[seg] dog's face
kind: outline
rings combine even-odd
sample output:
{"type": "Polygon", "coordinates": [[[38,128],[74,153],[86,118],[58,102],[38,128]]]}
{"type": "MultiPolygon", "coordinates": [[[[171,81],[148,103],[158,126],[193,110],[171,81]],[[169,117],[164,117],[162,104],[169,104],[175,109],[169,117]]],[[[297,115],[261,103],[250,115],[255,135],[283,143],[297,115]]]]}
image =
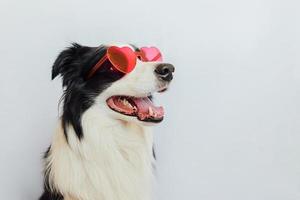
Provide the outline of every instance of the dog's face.
{"type": "MultiPolygon", "coordinates": [[[[114,119],[132,122],[136,123],[151,124],[159,122],[163,120],[164,114],[163,108],[159,106],[155,106],[152,101],[152,94],[156,92],[163,92],[168,88],[169,84],[173,77],[174,67],[170,64],[162,62],[142,62],[138,58],[134,70],[127,74],[122,73],[112,69],[112,65],[108,60],[94,73],[92,77],[87,76],[93,67],[105,54],[108,46],[92,47],[88,47],[75,44],[73,46],[63,51],[58,57],[53,65],[52,78],[60,74],[63,78],[64,94],[64,102],[62,118],[63,126],[66,132],[66,125],[72,125],[78,137],[82,138],[81,116],[86,110],[95,106],[101,108],[101,112],[114,119]]],[[[126,46],[132,48],[135,52],[140,50],[132,45],[119,45],[119,47],[126,46]]]]}

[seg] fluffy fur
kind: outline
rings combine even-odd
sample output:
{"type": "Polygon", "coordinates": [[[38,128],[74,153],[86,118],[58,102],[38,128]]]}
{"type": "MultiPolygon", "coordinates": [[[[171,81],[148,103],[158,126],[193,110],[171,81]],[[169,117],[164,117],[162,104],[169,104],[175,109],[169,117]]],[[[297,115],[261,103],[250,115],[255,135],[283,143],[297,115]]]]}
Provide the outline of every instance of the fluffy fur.
{"type": "MultiPolygon", "coordinates": [[[[61,74],[64,88],[63,103],[63,111],[51,144],[44,157],[45,167],[45,179],[44,192],[39,200],[151,200],[152,167],[154,160],[152,148],[153,144],[151,129],[148,122],[142,122],[131,116],[126,116],[111,110],[106,104],[106,100],[113,95],[125,95],[137,97],[151,96],[155,92],[168,86],[169,81],[161,81],[153,71],[163,63],[138,61],[135,69],[130,74],[112,73],[109,69],[111,64],[106,62],[91,79],[87,79],[86,75],[96,62],[104,56],[107,46],[93,47],[87,47],[75,44],[60,53],[53,66],[52,79],[61,74]]],[[[127,45],[136,50],[133,46],[127,45]]]]}

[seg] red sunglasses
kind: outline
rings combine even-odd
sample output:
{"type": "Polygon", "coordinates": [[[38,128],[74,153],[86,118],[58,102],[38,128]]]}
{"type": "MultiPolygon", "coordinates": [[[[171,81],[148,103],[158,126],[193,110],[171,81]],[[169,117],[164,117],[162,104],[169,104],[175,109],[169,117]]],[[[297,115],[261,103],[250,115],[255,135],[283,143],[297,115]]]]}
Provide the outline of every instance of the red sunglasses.
{"type": "Polygon", "coordinates": [[[87,78],[88,78],[92,77],[97,70],[101,67],[106,60],[109,60],[112,65],[112,69],[126,74],[131,72],[135,67],[137,58],[144,62],[149,62],[162,61],[162,55],[158,48],[154,47],[144,47],[140,48],[140,51],[133,51],[131,48],[127,47],[122,47],[112,46],[108,48],[107,47],[106,53],[95,65],[91,70],[88,75],[87,78]]]}

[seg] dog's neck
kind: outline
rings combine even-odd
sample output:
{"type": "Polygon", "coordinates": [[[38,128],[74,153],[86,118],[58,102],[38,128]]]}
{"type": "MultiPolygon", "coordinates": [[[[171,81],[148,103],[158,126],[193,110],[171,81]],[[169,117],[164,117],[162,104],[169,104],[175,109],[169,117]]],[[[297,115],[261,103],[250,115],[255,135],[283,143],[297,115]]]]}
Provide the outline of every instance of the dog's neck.
{"type": "Polygon", "coordinates": [[[47,162],[49,173],[50,183],[53,187],[64,195],[71,196],[79,200],[99,200],[103,199],[118,200],[146,200],[150,199],[152,172],[152,162],[154,161],[152,151],[152,134],[150,128],[133,123],[113,119],[105,114],[101,114],[101,110],[91,108],[86,111],[82,117],[82,124],[84,136],[79,140],[71,126],[67,127],[67,141],[64,135],[62,127],[60,125],[55,135],[47,162]]]}

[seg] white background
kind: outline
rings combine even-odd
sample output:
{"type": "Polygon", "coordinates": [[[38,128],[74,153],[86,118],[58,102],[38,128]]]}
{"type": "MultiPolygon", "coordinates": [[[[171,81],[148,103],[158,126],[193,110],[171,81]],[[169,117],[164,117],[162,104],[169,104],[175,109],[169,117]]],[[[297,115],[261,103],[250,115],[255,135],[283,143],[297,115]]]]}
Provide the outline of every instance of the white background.
{"type": "Polygon", "coordinates": [[[168,0],[97,1],[57,0],[46,1],[36,0],[19,1],[15,0],[0,0],[0,6],[0,142],[0,200],[24,200],[37,199],[42,190],[41,161],[42,153],[49,144],[58,115],[57,105],[61,92],[60,80],[50,81],[51,66],[58,53],[72,42],[93,46],[113,41],[129,42],[139,45],[156,45],[162,49],[166,61],[173,63],[176,67],[175,79],[169,92],[156,98],[162,104],[166,106],[167,116],[164,122],[155,128],[155,136],[158,161],[158,173],[157,200],[300,200],[300,26],[299,1],[255,0],[248,1],[232,0],[186,0],[182,1],[168,0]]]}

